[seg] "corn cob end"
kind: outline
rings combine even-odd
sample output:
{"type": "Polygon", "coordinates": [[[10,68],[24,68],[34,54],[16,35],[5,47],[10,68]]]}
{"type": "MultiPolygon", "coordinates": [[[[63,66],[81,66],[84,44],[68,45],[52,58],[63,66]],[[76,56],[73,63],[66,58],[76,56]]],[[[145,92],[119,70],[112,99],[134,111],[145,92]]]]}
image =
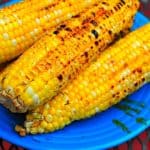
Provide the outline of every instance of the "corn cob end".
{"type": "Polygon", "coordinates": [[[27,106],[26,108],[21,100],[20,102],[18,98],[13,98],[15,99],[10,98],[9,94],[3,91],[1,91],[0,94],[0,103],[4,106],[10,110],[10,111],[16,113],[14,112],[23,113],[27,111],[27,106]]]}

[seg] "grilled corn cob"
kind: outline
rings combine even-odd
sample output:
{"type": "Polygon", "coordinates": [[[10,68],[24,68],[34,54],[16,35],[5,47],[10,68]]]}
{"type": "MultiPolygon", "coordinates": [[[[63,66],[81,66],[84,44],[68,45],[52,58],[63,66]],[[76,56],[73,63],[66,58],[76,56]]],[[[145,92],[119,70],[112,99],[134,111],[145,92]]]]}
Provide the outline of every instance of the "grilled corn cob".
{"type": "Polygon", "coordinates": [[[102,53],[100,57],[84,71],[71,83],[67,85],[67,87],[63,89],[61,93],[57,95],[54,99],[48,102],[44,105],[40,106],[31,112],[26,116],[26,120],[24,125],[26,129],[19,127],[21,126],[16,126],[16,130],[22,135],[25,135],[25,132],[29,133],[34,134],[38,133],[51,132],[55,130],[60,129],[69,124],[75,120],[86,118],[91,116],[106,109],[114,104],[118,103],[120,100],[140,87],[146,82],[150,81],[150,67],[149,63],[150,57],[150,24],[149,24],[136,31],[131,33],[112,46],[102,53]]]}
{"type": "Polygon", "coordinates": [[[66,23],[61,25],[56,29],[54,31],[50,32],[27,51],[14,63],[8,67],[4,71],[0,76],[1,86],[1,92],[0,90],[1,97],[0,102],[2,103],[13,112],[24,112],[29,109],[32,109],[41,104],[52,98],[71,80],[82,70],[88,66],[92,61],[96,59],[103,50],[105,48],[121,34],[125,32],[131,27],[133,21],[133,17],[138,7],[138,1],[134,0],[114,0],[112,1],[102,1],[95,6],[80,14],[74,17],[74,19],[66,23]]]}
{"type": "Polygon", "coordinates": [[[2,63],[10,60],[21,54],[22,52],[28,48],[37,40],[38,40],[45,31],[53,26],[54,26],[65,20],[69,19],[73,16],[77,14],[86,8],[90,7],[97,2],[101,1],[99,0],[78,0],[78,2],[75,0],[42,0],[38,2],[36,1],[38,0],[26,0],[22,2],[6,8],[0,10],[0,44],[0,63],[2,63]]]}

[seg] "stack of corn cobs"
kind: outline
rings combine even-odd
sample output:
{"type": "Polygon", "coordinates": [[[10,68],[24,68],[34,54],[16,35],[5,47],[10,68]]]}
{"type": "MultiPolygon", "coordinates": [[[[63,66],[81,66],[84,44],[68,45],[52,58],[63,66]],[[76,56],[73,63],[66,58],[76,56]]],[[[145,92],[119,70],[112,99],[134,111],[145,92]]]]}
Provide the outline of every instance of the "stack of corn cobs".
{"type": "Polygon", "coordinates": [[[99,112],[103,111],[115,104],[150,80],[150,67],[149,63],[150,57],[150,23],[141,28],[133,32],[129,33],[131,27],[133,23],[134,18],[139,6],[139,0],[47,0],[42,0],[37,3],[37,0],[24,0],[24,1],[9,7],[0,10],[0,62],[3,66],[7,61],[7,65],[2,70],[0,76],[0,103],[7,107],[11,112],[26,113],[26,119],[23,126],[16,125],[15,129],[21,135],[51,132],[60,129],[74,121],[92,116],[99,112]]]}

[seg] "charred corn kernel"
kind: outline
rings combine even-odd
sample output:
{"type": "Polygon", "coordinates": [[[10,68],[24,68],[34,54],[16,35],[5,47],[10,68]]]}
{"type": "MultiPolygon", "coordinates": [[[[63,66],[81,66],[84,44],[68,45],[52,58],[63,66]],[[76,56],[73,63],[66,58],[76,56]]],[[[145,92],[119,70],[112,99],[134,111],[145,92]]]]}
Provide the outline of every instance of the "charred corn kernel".
{"type": "Polygon", "coordinates": [[[98,59],[94,62],[84,71],[79,74],[79,76],[70,83],[58,95],[44,105],[40,106],[36,109],[27,114],[23,129],[25,129],[27,133],[40,133],[39,128],[42,133],[51,132],[61,128],[67,125],[76,120],[83,119],[91,116],[108,108],[114,104],[118,103],[122,99],[140,87],[145,83],[150,81],[150,67],[149,63],[150,57],[150,24],[147,25],[131,33],[122,39],[102,53],[98,59]],[[39,120],[38,117],[40,114],[41,118],[39,120]],[[48,114],[43,113],[46,111],[48,114]],[[123,63],[117,63],[121,61],[123,63]],[[115,70],[110,69],[111,67],[115,70]],[[105,65],[106,67],[102,67],[105,65]]]}
{"type": "Polygon", "coordinates": [[[0,74],[2,72],[7,65],[8,64],[1,64],[0,67],[0,74]]]}
{"type": "Polygon", "coordinates": [[[92,7],[95,4],[101,0],[93,0],[89,1],[85,0],[79,0],[78,2],[75,0],[43,0],[37,3],[37,1],[33,0],[26,0],[22,2],[0,10],[0,43],[4,43],[0,45],[0,56],[4,56],[0,58],[0,64],[10,60],[21,54],[28,48],[38,39],[39,39],[44,32],[54,26],[68,19],[82,11],[86,8],[92,7]],[[9,42],[10,44],[7,43],[9,42]]]}
{"type": "MultiPolygon", "coordinates": [[[[102,51],[116,39],[121,35],[126,33],[131,26],[133,21],[133,17],[137,10],[138,6],[138,1],[128,0],[125,1],[119,0],[111,1],[101,1],[96,5],[90,9],[76,16],[71,20],[62,24],[42,38],[19,58],[19,59],[10,66],[6,68],[0,76],[1,85],[2,89],[0,92],[3,99],[2,103],[12,111],[15,112],[24,112],[29,109],[30,110],[52,98],[72,79],[81,71],[85,69],[89,64],[97,58],[102,51]],[[13,95],[6,90],[9,85],[13,91],[13,95]],[[125,17],[127,12],[129,17],[125,17]],[[9,99],[9,105],[7,100],[7,99],[9,99]],[[79,22],[76,24],[74,23],[79,22]]],[[[107,65],[104,69],[109,67],[107,65]]],[[[95,92],[92,94],[96,96],[95,92]]],[[[84,88],[81,86],[81,90],[84,88]]]]}

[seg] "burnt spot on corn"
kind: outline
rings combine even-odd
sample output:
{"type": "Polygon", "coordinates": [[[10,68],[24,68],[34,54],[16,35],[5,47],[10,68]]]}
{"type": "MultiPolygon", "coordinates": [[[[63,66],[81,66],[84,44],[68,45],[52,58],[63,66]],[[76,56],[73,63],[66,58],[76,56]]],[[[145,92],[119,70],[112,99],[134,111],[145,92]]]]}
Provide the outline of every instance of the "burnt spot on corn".
{"type": "Polygon", "coordinates": [[[141,68],[137,68],[135,69],[131,72],[136,73],[142,74],[140,73],[142,73],[142,69],[141,68]]]}
{"type": "Polygon", "coordinates": [[[78,14],[72,17],[73,18],[79,18],[80,16],[80,14],[78,14]]]}
{"type": "Polygon", "coordinates": [[[61,23],[60,28],[65,28],[66,26],[66,24],[62,24],[61,23]]]}
{"type": "Polygon", "coordinates": [[[63,30],[66,26],[67,25],[63,24],[61,25],[55,30],[59,31],[63,30]]]}
{"type": "Polygon", "coordinates": [[[102,2],[103,5],[105,5],[109,6],[110,5],[106,2],[102,2]]]}
{"type": "Polygon", "coordinates": [[[68,99],[67,99],[64,105],[69,105],[70,103],[68,99]]]}
{"type": "Polygon", "coordinates": [[[141,68],[137,68],[137,72],[141,74],[142,73],[142,69],[141,68]]]}
{"type": "Polygon", "coordinates": [[[121,9],[122,5],[121,7],[120,3],[117,4],[118,9],[121,9]]]}
{"type": "Polygon", "coordinates": [[[70,59],[67,64],[69,65],[71,63],[70,59]]]}
{"type": "Polygon", "coordinates": [[[69,74],[68,79],[71,80],[72,78],[71,74],[70,76],[69,74]]]}
{"type": "Polygon", "coordinates": [[[102,30],[104,28],[101,26],[98,27],[102,30]]]}
{"type": "Polygon", "coordinates": [[[114,85],[113,86],[112,84],[111,89],[114,89],[114,85]]]}
{"type": "Polygon", "coordinates": [[[145,78],[142,78],[142,82],[146,81],[145,80],[145,78]]]}
{"type": "Polygon", "coordinates": [[[59,32],[60,31],[56,30],[52,33],[55,34],[57,35],[59,32]]]}
{"type": "Polygon", "coordinates": [[[113,94],[112,97],[115,98],[116,96],[116,94],[113,94]]]}
{"type": "Polygon", "coordinates": [[[110,30],[108,31],[109,35],[112,35],[112,31],[110,30]]]}
{"type": "Polygon", "coordinates": [[[82,28],[82,29],[86,29],[88,27],[84,25],[82,28]]]}
{"type": "Polygon", "coordinates": [[[138,85],[137,81],[135,84],[134,82],[134,86],[137,87],[138,85]]]}
{"type": "Polygon", "coordinates": [[[130,5],[127,5],[128,8],[130,8],[130,5]]]}
{"type": "Polygon", "coordinates": [[[98,23],[94,20],[93,19],[90,23],[96,27],[97,25],[98,27],[98,23]]]}
{"type": "Polygon", "coordinates": [[[90,18],[87,18],[82,21],[82,25],[87,24],[90,22],[90,18]]]}
{"type": "Polygon", "coordinates": [[[112,8],[110,11],[110,14],[114,13],[113,12],[112,8]]]}
{"type": "Polygon", "coordinates": [[[62,81],[63,80],[63,76],[60,74],[61,75],[57,75],[59,76],[57,77],[59,81],[62,81]]]}
{"type": "MultiPolygon", "coordinates": [[[[115,6],[114,7],[115,12],[116,11],[120,10],[123,5],[125,5],[125,1],[124,0],[120,0],[122,1],[120,2],[115,6]]],[[[131,8],[129,7],[131,6],[127,5],[128,8],[131,8]]],[[[113,13],[113,10],[111,10],[111,13],[113,13]]]]}
{"type": "Polygon", "coordinates": [[[60,40],[63,42],[66,40],[62,37],[60,37],[60,40]]]}
{"type": "Polygon", "coordinates": [[[122,37],[120,33],[120,31],[118,34],[114,34],[114,40],[115,41],[111,42],[111,46],[113,44],[122,37]]]}
{"type": "Polygon", "coordinates": [[[97,41],[95,41],[95,45],[98,46],[99,44],[99,42],[97,41]]]}
{"type": "Polygon", "coordinates": [[[42,29],[44,33],[47,32],[47,29],[44,28],[42,29]]]}
{"type": "Polygon", "coordinates": [[[85,52],[84,55],[86,57],[88,57],[88,52],[85,52]]]}
{"type": "Polygon", "coordinates": [[[50,8],[47,6],[43,8],[46,10],[48,10],[50,8]]]}
{"type": "Polygon", "coordinates": [[[44,10],[48,11],[48,10],[52,8],[50,7],[55,7],[57,4],[58,3],[54,4],[51,4],[42,8],[39,9],[39,11],[43,11],[44,10]]]}
{"type": "Polygon", "coordinates": [[[118,11],[118,7],[114,6],[116,7],[114,7],[115,11],[118,11]]]}
{"type": "Polygon", "coordinates": [[[92,38],[91,35],[88,35],[88,38],[91,39],[92,38]]]}
{"type": "Polygon", "coordinates": [[[123,77],[122,80],[123,82],[125,79],[125,77],[123,77]]]}
{"type": "Polygon", "coordinates": [[[67,27],[66,26],[65,30],[71,32],[73,30],[71,28],[67,27]]]}
{"type": "Polygon", "coordinates": [[[101,52],[103,50],[100,48],[98,48],[98,51],[101,52]]]}
{"type": "Polygon", "coordinates": [[[128,91],[125,89],[124,92],[125,93],[128,91]]]}
{"type": "Polygon", "coordinates": [[[132,71],[133,74],[136,73],[136,69],[132,71]]]}
{"type": "Polygon", "coordinates": [[[122,4],[125,5],[127,3],[123,0],[121,0],[122,4]]]}
{"type": "Polygon", "coordinates": [[[110,15],[107,13],[105,14],[106,18],[109,18],[110,15]]]}
{"type": "Polygon", "coordinates": [[[125,36],[125,32],[121,30],[120,32],[120,36],[123,37],[125,36]]]}
{"type": "Polygon", "coordinates": [[[96,16],[95,12],[90,13],[95,17],[96,16]]]}
{"type": "Polygon", "coordinates": [[[95,36],[96,40],[99,36],[98,32],[94,29],[92,31],[91,29],[91,33],[95,36]]]}

